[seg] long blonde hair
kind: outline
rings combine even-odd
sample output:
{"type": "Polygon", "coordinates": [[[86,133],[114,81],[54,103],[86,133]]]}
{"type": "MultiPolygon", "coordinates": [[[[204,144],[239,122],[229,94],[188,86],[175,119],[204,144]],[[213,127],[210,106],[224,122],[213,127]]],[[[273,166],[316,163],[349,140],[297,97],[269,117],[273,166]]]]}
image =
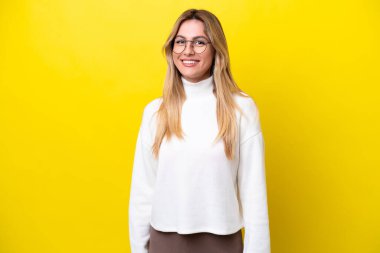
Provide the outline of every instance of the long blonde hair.
{"type": "Polygon", "coordinates": [[[162,52],[166,57],[168,65],[163,91],[162,102],[157,112],[157,127],[155,139],[152,148],[153,155],[157,158],[161,144],[164,138],[170,139],[173,134],[183,140],[183,132],[181,126],[181,116],[182,106],[186,98],[181,78],[181,74],[174,64],[172,56],[173,41],[183,21],[191,19],[196,19],[202,21],[204,25],[206,34],[209,38],[215,51],[214,58],[211,67],[211,74],[214,75],[214,88],[213,92],[217,100],[217,119],[219,130],[214,142],[222,138],[224,143],[224,151],[228,159],[232,160],[235,155],[235,150],[237,143],[238,126],[235,111],[237,108],[241,113],[241,108],[236,104],[233,98],[233,94],[237,94],[244,97],[248,96],[242,92],[233,79],[230,68],[229,54],[226,39],[221,24],[217,17],[209,11],[200,9],[188,9],[182,13],[175,23],[170,34],[162,48],[162,52]]]}

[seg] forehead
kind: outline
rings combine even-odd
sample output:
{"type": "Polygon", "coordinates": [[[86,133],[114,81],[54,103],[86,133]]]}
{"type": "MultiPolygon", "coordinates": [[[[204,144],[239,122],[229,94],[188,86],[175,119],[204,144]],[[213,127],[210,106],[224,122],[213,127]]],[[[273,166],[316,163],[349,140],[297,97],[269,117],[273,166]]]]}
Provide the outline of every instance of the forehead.
{"type": "Polygon", "coordinates": [[[204,25],[202,21],[194,19],[190,19],[192,20],[187,20],[182,23],[177,33],[177,36],[181,35],[182,36],[186,38],[193,38],[199,36],[203,36],[207,38],[207,36],[204,31],[204,25]]]}

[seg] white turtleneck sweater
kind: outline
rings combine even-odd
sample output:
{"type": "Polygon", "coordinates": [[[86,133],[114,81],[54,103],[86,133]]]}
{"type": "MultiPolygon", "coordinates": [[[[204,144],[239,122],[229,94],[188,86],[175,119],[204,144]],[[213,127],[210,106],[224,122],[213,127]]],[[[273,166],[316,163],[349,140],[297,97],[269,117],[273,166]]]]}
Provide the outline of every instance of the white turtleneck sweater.
{"type": "Polygon", "coordinates": [[[182,234],[208,232],[220,235],[232,234],[245,227],[244,244],[244,253],[270,253],[270,238],[267,199],[265,167],[264,144],[261,128],[258,108],[252,98],[234,95],[234,99],[244,112],[245,116],[236,111],[239,129],[239,145],[236,145],[236,155],[234,160],[228,160],[224,152],[223,140],[219,140],[216,144],[212,143],[218,133],[218,129],[216,109],[216,98],[213,93],[213,76],[196,83],[189,82],[182,77],[182,81],[186,96],[186,100],[183,105],[181,117],[181,125],[186,137],[182,141],[175,136],[168,142],[165,137],[161,145],[158,160],[154,159],[150,148],[154,141],[156,112],[163,98],[156,98],[145,106],[137,139],[130,192],[129,213],[129,226],[130,240],[132,253],[148,253],[149,229],[151,224],[156,230],[167,232],[176,232],[182,234]]]}

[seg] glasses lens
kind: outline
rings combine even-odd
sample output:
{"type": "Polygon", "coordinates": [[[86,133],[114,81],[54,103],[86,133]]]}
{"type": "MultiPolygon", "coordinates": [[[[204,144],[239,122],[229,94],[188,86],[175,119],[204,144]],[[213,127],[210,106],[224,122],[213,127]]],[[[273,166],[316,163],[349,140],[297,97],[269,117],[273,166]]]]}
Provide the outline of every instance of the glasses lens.
{"type": "MultiPolygon", "coordinates": [[[[207,42],[203,40],[196,40],[191,43],[194,51],[199,54],[200,53],[204,52],[207,46],[207,42]]],[[[181,39],[178,39],[174,41],[173,48],[173,52],[179,54],[183,52],[186,46],[187,45],[185,40],[181,39]]]]}
{"type": "Polygon", "coordinates": [[[199,54],[200,53],[204,52],[206,48],[206,45],[202,46],[194,46],[194,51],[199,54]]]}
{"type": "Polygon", "coordinates": [[[185,48],[185,46],[180,46],[176,45],[178,46],[175,45],[173,48],[173,52],[178,54],[183,52],[185,48]]]}
{"type": "Polygon", "coordinates": [[[173,44],[173,52],[176,53],[183,53],[181,52],[185,49],[186,43],[184,40],[180,39],[176,39],[173,44]]]}
{"type": "Polygon", "coordinates": [[[197,53],[201,53],[205,50],[207,43],[207,42],[201,39],[200,39],[193,41],[194,52],[195,51],[197,53]]]}

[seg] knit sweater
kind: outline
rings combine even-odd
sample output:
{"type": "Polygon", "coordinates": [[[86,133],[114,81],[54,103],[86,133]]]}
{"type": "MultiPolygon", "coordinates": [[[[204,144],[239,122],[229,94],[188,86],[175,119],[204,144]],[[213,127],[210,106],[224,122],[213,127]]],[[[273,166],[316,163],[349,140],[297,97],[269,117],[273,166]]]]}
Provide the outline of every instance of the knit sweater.
{"type": "Polygon", "coordinates": [[[244,227],[245,231],[244,241],[244,253],[270,253],[270,238],[267,199],[263,134],[261,128],[258,108],[251,97],[244,97],[234,94],[233,98],[242,110],[244,115],[236,110],[238,129],[238,143],[235,150],[235,158],[229,161],[225,155],[223,141],[213,142],[218,133],[216,106],[217,99],[213,93],[214,81],[212,76],[196,83],[188,81],[182,77],[182,83],[187,97],[182,107],[181,126],[185,134],[184,139],[179,139],[174,134],[170,140],[164,138],[160,147],[158,160],[154,158],[150,148],[154,141],[156,126],[156,113],[162,101],[162,96],[151,101],[145,106],[137,139],[130,192],[129,213],[129,235],[132,253],[148,253],[149,230],[150,225],[159,231],[186,234],[202,232],[208,232],[220,235],[232,234],[244,227]]]}

